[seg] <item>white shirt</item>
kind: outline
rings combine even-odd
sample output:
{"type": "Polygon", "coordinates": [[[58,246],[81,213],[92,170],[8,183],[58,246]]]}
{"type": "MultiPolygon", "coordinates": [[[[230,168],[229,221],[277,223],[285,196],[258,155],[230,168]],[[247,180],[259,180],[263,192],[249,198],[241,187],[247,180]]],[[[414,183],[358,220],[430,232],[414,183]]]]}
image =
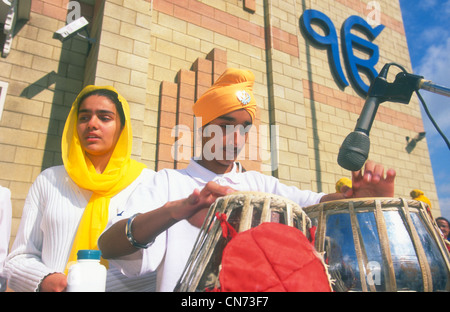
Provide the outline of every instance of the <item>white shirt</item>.
{"type": "Polygon", "coordinates": [[[4,187],[0,186],[0,292],[5,291],[7,282],[6,274],[3,272],[3,268],[6,258],[8,254],[10,237],[11,227],[12,212],[11,197],[11,193],[9,189],[4,187]]]}
{"type": "MultiPolygon", "coordinates": [[[[46,275],[56,272],[64,272],[69,256],[78,225],[92,192],[79,187],[71,180],[63,166],[56,166],[44,170],[37,178],[31,187],[26,198],[21,221],[17,235],[7,261],[5,269],[9,277],[9,287],[16,291],[36,291],[39,284],[46,275]]],[[[107,277],[107,291],[134,291],[155,290],[150,288],[154,284],[155,274],[130,279],[125,276],[116,268],[110,265],[107,277]]],[[[109,219],[113,219],[123,210],[123,206],[132,192],[139,184],[152,179],[155,172],[145,168],[139,177],[118,194],[111,198],[109,209],[109,219]]]]}
{"type": "MultiPolygon", "coordinates": [[[[202,189],[209,181],[213,181],[221,185],[228,186],[238,191],[256,191],[275,194],[291,199],[302,207],[317,204],[324,194],[299,190],[298,188],[280,183],[278,179],[255,171],[240,172],[240,165],[236,164],[229,173],[217,175],[192,160],[186,169],[176,170],[165,169],[158,172],[152,182],[139,185],[126,205],[126,209],[123,215],[128,217],[137,212],[143,212],[158,208],[167,202],[185,198],[192,194],[194,189],[202,189]]],[[[172,291],[181,275],[191,252],[200,229],[192,225],[187,220],[183,220],[178,222],[157,237],[153,245],[147,249],[140,250],[126,259],[116,259],[111,261],[122,268],[125,274],[132,276],[158,270],[157,291],[172,291]]]]}

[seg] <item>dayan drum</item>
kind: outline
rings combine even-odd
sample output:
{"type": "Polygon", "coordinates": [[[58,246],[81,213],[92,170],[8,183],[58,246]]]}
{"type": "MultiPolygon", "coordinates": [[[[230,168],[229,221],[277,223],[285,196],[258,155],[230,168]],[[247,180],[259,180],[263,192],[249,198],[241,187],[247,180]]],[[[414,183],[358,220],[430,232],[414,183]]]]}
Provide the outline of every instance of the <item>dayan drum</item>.
{"type": "Polygon", "coordinates": [[[189,259],[175,291],[204,291],[217,288],[223,251],[228,241],[224,234],[223,223],[220,219],[226,218],[227,223],[237,232],[241,232],[257,226],[264,222],[275,222],[295,227],[303,232],[308,239],[310,235],[311,221],[297,204],[287,199],[276,195],[258,192],[237,192],[220,198],[210,207],[189,259]]]}
{"type": "Polygon", "coordinates": [[[450,282],[449,253],[434,221],[428,214],[425,203],[413,200],[390,198],[382,198],[366,199],[359,199],[335,201],[302,208],[311,219],[313,225],[317,226],[315,241],[315,247],[318,252],[325,252],[324,259],[328,266],[328,271],[331,277],[334,291],[448,291],[450,282]]]}

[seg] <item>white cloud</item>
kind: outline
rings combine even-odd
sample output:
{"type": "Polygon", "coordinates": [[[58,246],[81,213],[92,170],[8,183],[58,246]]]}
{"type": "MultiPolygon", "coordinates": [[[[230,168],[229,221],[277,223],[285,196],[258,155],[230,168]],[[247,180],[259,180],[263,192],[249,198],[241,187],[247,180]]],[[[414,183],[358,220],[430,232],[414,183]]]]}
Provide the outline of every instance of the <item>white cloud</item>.
{"type": "MultiPolygon", "coordinates": [[[[450,88],[450,38],[447,39],[430,46],[422,58],[422,62],[417,67],[415,71],[416,74],[424,76],[424,78],[444,87],[450,88]]],[[[448,97],[423,90],[420,91],[433,117],[438,125],[448,138],[450,134],[450,97],[448,97]]],[[[431,129],[432,125],[424,114],[424,120],[425,128],[431,129]]]]}
{"type": "Polygon", "coordinates": [[[442,80],[441,82],[450,81],[449,69],[446,65],[450,65],[450,55],[449,51],[450,47],[450,38],[447,38],[430,46],[426,51],[425,55],[423,56],[421,64],[418,67],[418,73],[424,75],[428,76],[432,76],[437,79],[442,80]]]}
{"type": "Polygon", "coordinates": [[[419,1],[419,7],[422,7],[420,8],[425,9],[430,8],[435,6],[437,2],[437,0],[421,0],[423,1],[419,1]]]}
{"type": "MultiPolygon", "coordinates": [[[[418,7],[422,10],[428,11],[432,11],[436,13],[447,14],[450,12],[450,0],[446,0],[445,2],[441,0],[420,0],[418,4],[418,7]]],[[[434,16],[438,17],[440,16],[436,15],[434,16]]]]}
{"type": "MultiPolygon", "coordinates": [[[[426,79],[448,88],[450,87],[450,27],[447,26],[450,12],[450,0],[425,0],[414,2],[418,6],[414,8],[409,1],[403,0],[402,9],[405,8],[410,22],[407,31],[414,71],[415,74],[422,75],[426,79]]],[[[434,174],[441,212],[443,216],[450,218],[450,185],[449,181],[450,167],[448,160],[450,156],[450,152],[442,138],[434,128],[426,114],[422,112],[424,126],[434,174]]],[[[420,90],[421,95],[423,96],[432,116],[448,139],[450,139],[450,98],[424,90],[420,90]]]]}
{"type": "Polygon", "coordinates": [[[440,192],[450,194],[450,183],[445,183],[447,184],[442,184],[439,186],[439,190],[440,192]]]}
{"type": "Polygon", "coordinates": [[[446,2],[442,4],[442,12],[444,13],[444,17],[445,15],[447,18],[450,13],[450,0],[446,0],[446,2]]]}
{"type": "Polygon", "coordinates": [[[424,28],[420,34],[420,39],[424,45],[428,45],[438,41],[449,36],[450,32],[450,30],[442,25],[438,25],[436,26],[432,26],[424,28]]]}
{"type": "Polygon", "coordinates": [[[441,211],[441,215],[447,218],[448,219],[450,219],[450,197],[446,197],[448,198],[439,198],[439,203],[441,211]]]}

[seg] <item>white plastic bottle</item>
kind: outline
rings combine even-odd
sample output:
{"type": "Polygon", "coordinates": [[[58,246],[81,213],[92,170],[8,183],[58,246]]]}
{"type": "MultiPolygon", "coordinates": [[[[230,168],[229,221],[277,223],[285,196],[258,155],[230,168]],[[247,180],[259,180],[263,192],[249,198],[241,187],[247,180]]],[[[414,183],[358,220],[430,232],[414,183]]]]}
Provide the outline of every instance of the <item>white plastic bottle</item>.
{"type": "Polygon", "coordinates": [[[67,292],[105,292],[107,271],[106,267],[100,264],[100,260],[101,252],[98,250],[79,250],[77,253],[77,262],[70,267],[68,273],[68,279],[67,292]]]}

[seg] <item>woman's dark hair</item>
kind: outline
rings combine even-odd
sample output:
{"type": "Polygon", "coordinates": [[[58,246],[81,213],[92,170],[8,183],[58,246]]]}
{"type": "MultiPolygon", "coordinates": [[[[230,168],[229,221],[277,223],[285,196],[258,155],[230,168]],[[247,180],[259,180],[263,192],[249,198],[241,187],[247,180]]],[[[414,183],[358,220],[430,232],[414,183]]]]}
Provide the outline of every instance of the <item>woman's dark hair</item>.
{"type": "Polygon", "coordinates": [[[109,99],[114,103],[120,119],[122,129],[125,125],[125,115],[124,113],[122,104],[118,97],[117,93],[111,90],[105,89],[97,89],[83,95],[80,99],[78,105],[78,109],[79,111],[80,104],[88,97],[94,95],[103,96],[109,99]]]}

